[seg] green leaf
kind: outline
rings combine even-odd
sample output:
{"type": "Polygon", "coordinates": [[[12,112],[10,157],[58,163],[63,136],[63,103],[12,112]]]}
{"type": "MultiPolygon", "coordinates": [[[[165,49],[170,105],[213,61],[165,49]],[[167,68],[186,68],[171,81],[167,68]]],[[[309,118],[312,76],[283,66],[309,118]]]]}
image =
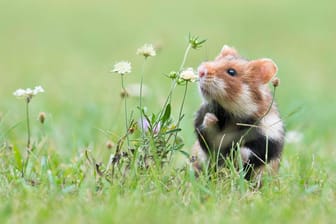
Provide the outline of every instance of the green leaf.
{"type": "MultiPolygon", "coordinates": [[[[152,129],[152,124],[151,120],[148,115],[144,113],[143,115],[147,122],[148,122],[149,128],[150,129],[152,129]]],[[[143,122],[143,121],[142,120],[142,122],[143,122]]]]}
{"type": "Polygon", "coordinates": [[[17,147],[15,145],[13,148],[14,153],[14,157],[18,170],[22,170],[23,168],[23,159],[21,153],[17,147]]]}
{"type": "Polygon", "coordinates": [[[175,129],[169,130],[163,133],[164,135],[173,133],[178,132],[182,130],[181,128],[177,128],[175,129]]]}
{"type": "Polygon", "coordinates": [[[156,115],[153,113],[152,112],[151,120],[151,124],[154,124],[156,119],[156,115]]]}
{"type": "Polygon", "coordinates": [[[171,105],[169,104],[168,103],[165,109],[164,113],[162,117],[162,124],[163,124],[170,118],[171,112],[171,105]]]}
{"type": "Polygon", "coordinates": [[[188,158],[190,158],[190,154],[187,152],[183,150],[179,149],[175,150],[181,153],[188,158]]]}

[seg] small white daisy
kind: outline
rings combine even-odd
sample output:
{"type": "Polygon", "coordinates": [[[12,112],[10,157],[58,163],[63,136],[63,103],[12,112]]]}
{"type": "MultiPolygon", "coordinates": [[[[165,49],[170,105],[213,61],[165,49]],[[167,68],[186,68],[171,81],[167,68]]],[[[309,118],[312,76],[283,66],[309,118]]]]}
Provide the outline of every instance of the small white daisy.
{"type": "Polygon", "coordinates": [[[117,63],[116,63],[111,71],[112,72],[120,74],[120,75],[124,75],[131,72],[131,63],[127,61],[121,61],[117,63]]]}
{"type": "Polygon", "coordinates": [[[18,89],[12,94],[15,96],[19,98],[24,98],[26,95],[26,90],[22,89],[18,89]]]}
{"type": "Polygon", "coordinates": [[[194,81],[198,80],[198,76],[194,73],[193,68],[189,68],[185,70],[180,73],[180,78],[186,81],[196,82],[194,81]]]}
{"type": "Polygon", "coordinates": [[[142,46],[143,47],[138,48],[136,54],[141,55],[142,55],[146,58],[150,56],[154,57],[155,55],[156,57],[156,52],[152,44],[146,44],[142,46]]]}
{"type": "Polygon", "coordinates": [[[40,86],[36,86],[33,91],[33,95],[37,95],[39,93],[43,93],[44,91],[44,89],[40,86]]]}
{"type": "Polygon", "coordinates": [[[23,99],[31,99],[31,98],[39,93],[45,92],[44,91],[44,89],[40,86],[36,86],[33,90],[29,88],[25,89],[27,90],[22,89],[18,89],[12,94],[18,98],[23,99]]]}

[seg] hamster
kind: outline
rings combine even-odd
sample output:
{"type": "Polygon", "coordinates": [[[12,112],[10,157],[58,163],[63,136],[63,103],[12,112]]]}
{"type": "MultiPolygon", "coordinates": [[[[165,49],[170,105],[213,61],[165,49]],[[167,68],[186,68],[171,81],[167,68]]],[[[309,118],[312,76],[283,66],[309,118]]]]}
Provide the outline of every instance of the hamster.
{"type": "Polygon", "coordinates": [[[248,180],[260,174],[266,164],[270,164],[271,169],[277,173],[284,144],[284,126],[275,103],[272,98],[272,94],[268,86],[268,84],[276,74],[278,69],[275,63],[270,59],[248,60],[240,56],[234,48],[224,45],[219,55],[212,61],[203,62],[198,68],[199,82],[199,89],[203,102],[195,117],[194,124],[197,140],[192,150],[192,155],[191,162],[197,174],[207,162],[211,163],[216,162],[220,166],[224,164],[226,158],[233,152],[240,152],[241,159],[245,170],[245,178],[248,180]]]}

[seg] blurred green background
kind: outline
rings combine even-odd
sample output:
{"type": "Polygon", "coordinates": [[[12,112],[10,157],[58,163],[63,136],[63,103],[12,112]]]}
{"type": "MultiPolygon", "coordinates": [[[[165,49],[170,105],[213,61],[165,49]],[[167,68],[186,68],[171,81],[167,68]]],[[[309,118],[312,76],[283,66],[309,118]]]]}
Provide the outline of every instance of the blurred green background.
{"type": "MultiPolygon", "coordinates": [[[[334,146],[336,142],[333,137],[336,123],[335,95],[334,91],[336,82],[335,73],[336,32],[335,27],[336,15],[335,11],[336,3],[330,0],[312,1],[268,1],[264,0],[250,1],[156,1],[152,0],[136,1],[87,1],[71,0],[45,1],[40,0],[26,1],[0,0],[0,99],[1,131],[8,131],[15,123],[19,125],[2,137],[18,141],[24,146],[25,140],[24,105],[11,94],[17,89],[42,85],[46,92],[36,97],[31,104],[32,128],[36,136],[41,131],[36,118],[39,111],[45,111],[47,115],[46,131],[51,138],[51,145],[65,157],[82,147],[100,148],[108,138],[98,129],[111,130],[117,135],[121,135],[124,126],[122,104],[120,97],[120,77],[109,72],[115,62],[128,59],[133,65],[133,73],[126,77],[127,84],[139,83],[143,59],[135,54],[137,48],[146,43],[152,43],[161,47],[157,56],[149,59],[146,65],[144,81],[151,91],[144,101],[150,112],[158,112],[169,90],[170,82],[164,75],[179,68],[186,45],[186,37],[191,33],[207,39],[205,46],[199,50],[191,52],[186,65],[195,68],[203,61],[214,58],[224,44],[232,45],[238,49],[243,56],[251,59],[265,57],[271,58],[278,64],[281,83],[277,93],[277,100],[288,130],[294,129],[304,133],[304,139],[309,151],[311,143],[319,147],[310,148],[324,154],[335,156],[334,146]],[[294,111],[299,111],[292,116],[285,117],[294,111]]],[[[194,140],[192,125],[193,116],[201,101],[196,84],[189,89],[185,106],[185,118],[182,123],[182,134],[187,148],[191,146],[194,140]]],[[[173,108],[176,118],[183,91],[181,86],[174,94],[173,108]]],[[[130,99],[129,104],[135,108],[138,103],[137,99],[130,99]]]]}

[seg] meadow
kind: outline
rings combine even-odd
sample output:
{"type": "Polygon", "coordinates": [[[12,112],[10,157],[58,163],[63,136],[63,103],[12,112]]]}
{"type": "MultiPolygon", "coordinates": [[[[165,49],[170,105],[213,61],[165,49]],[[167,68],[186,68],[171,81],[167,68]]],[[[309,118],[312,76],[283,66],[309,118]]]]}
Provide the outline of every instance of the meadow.
{"type": "MultiPolygon", "coordinates": [[[[1,0],[0,6],[0,223],[231,223],[333,223],[336,217],[336,180],[335,173],[336,141],[334,137],[336,121],[335,69],[336,33],[334,26],[336,2],[329,0],[315,2],[299,1],[218,1],[171,1],[167,3],[151,0],[137,2],[100,0],[96,1],[43,1],[39,0],[21,1],[1,0]],[[259,189],[253,189],[233,171],[225,178],[220,177],[195,179],[189,169],[187,157],[178,150],[172,154],[173,159],[163,167],[144,172],[134,173],[125,177],[117,175],[112,182],[101,176],[94,164],[108,165],[111,154],[115,153],[117,142],[125,133],[124,98],[120,96],[121,90],[120,75],[110,72],[116,62],[126,60],[132,62],[132,72],[124,76],[125,85],[138,84],[143,73],[143,82],[148,91],[144,94],[142,103],[148,114],[157,114],[162,110],[172,82],[167,76],[170,72],[189,67],[196,68],[202,61],[214,59],[224,44],[234,46],[249,59],[266,57],[274,59],[279,68],[278,76],[281,82],[276,95],[276,100],[288,131],[294,131],[300,135],[286,143],[279,175],[259,189]],[[25,167],[27,136],[25,101],[12,95],[19,88],[31,88],[42,85],[45,92],[34,97],[29,104],[30,114],[31,144],[35,147],[25,167]],[[198,49],[190,49],[186,62],[182,63],[187,46],[189,33],[207,41],[198,49]],[[157,55],[146,59],[136,54],[136,50],[145,43],[151,43],[156,47],[157,55]],[[42,111],[45,117],[43,125],[37,118],[42,111]]],[[[178,134],[182,152],[189,152],[195,140],[193,125],[194,114],[201,102],[196,83],[189,82],[183,108],[183,118],[178,126],[181,130],[178,134]]],[[[172,94],[170,116],[174,124],[179,119],[185,86],[177,85],[172,94]]],[[[138,97],[131,96],[127,98],[129,112],[138,118],[138,97]]]]}

